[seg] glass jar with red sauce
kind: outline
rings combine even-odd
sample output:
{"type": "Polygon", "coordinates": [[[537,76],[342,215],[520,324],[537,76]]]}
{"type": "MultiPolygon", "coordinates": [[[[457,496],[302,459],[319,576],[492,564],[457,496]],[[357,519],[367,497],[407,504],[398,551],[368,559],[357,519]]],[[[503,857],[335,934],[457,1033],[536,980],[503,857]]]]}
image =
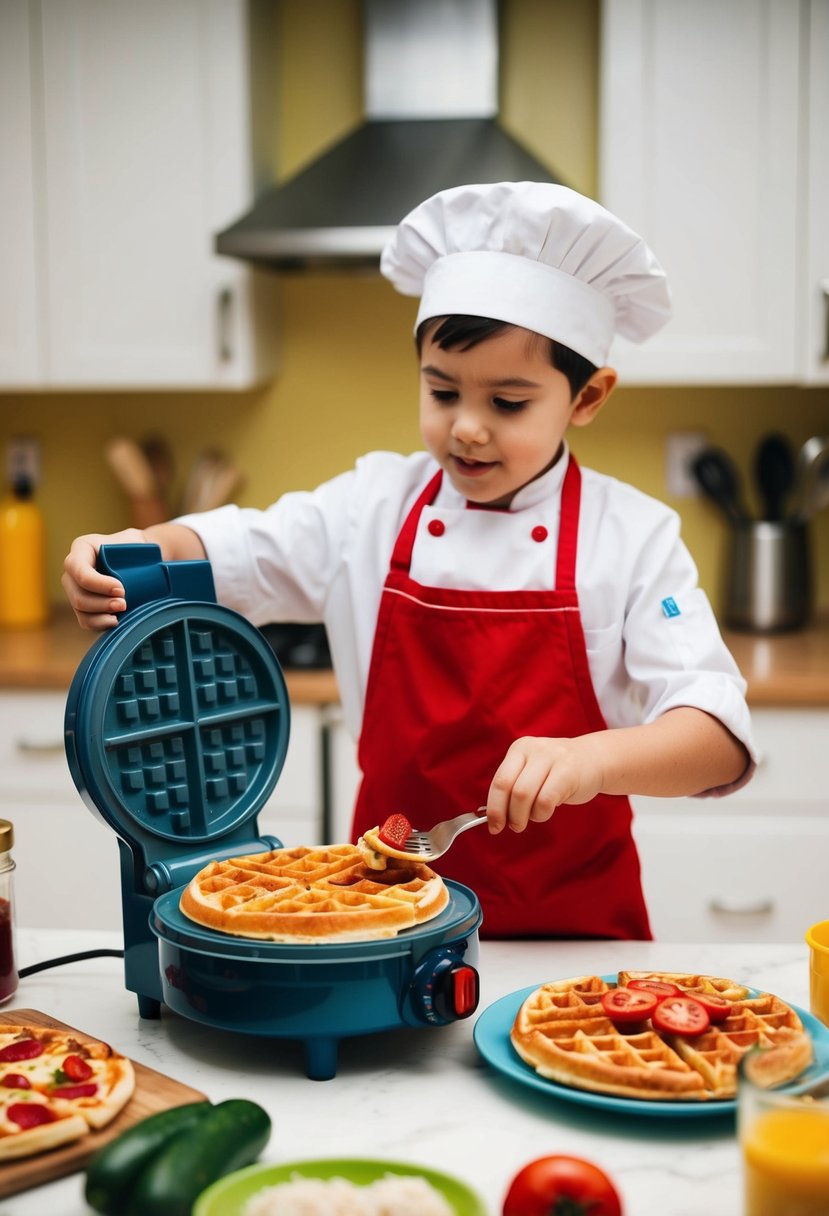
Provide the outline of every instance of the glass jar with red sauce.
{"type": "Polygon", "coordinates": [[[15,924],[15,915],[13,889],[13,874],[15,866],[11,851],[14,840],[13,826],[9,821],[0,819],[0,1004],[10,999],[18,989],[18,977],[16,961],[15,924]]]}

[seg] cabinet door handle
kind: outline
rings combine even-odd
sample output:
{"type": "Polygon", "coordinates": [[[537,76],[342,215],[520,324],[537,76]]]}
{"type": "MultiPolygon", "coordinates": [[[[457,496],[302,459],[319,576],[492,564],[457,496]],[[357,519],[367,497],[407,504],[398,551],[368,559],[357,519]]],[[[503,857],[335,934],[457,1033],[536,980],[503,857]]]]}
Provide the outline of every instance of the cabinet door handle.
{"type": "Polygon", "coordinates": [[[822,356],[822,362],[829,362],[829,279],[823,279],[820,284],[820,288],[822,292],[824,307],[824,346],[822,356]]]}
{"type": "Polygon", "coordinates": [[[220,360],[224,363],[230,363],[233,359],[232,326],[232,316],[233,294],[230,288],[223,288],[220,292],[218,298],[218,348],[220,360]]]}
{"type": "Polygon", "coordinates": [[[770,898],[761,898],[751,901],[743,901],[736,899],[714,897],[709,904],[709,909],[716,914],[731,915],[743,915],[758,916],[771,914],[774,909],[774,901],[770,898]]]}
{"type": "Polygon", "coordinates": [[[48,756],[63,753],[65,749],[64,740],[38,742],[21,738],[16,740],[16,751],[20,754],[28,756],[48,756]]]}

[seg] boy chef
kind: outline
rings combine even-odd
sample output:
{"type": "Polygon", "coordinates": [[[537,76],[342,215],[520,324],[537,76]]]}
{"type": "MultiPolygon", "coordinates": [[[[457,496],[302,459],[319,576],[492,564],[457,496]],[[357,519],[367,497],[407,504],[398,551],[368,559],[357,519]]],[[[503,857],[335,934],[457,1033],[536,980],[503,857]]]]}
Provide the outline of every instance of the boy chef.
{"type": "Polygon", "coordinates": [[[435,868],[473,887],[483,903],[485,935],[645,939],[651,934],[640,882],[628,795],[720,795],[745,784],[755,764],[745,685],[721,638],[672,510],[615,479],[578,467],[564,435],[593,421],[615,386],[618,375],[605,363],[614,332],[641,341],[658,330],[670,316],[665,274],[641,238],[596,203],[562,186],[526,182],[456,187],[427,199],[404,219],[383,253],[381,271],[400,292],[421,297],[415,334],[420,357],[420,424],[426,451],[407,456],[377,451],[313,492],[287,493],[265,511],[230,506],[147,529],[78,538],[65,561],[64,588],[82,626],[107,629],[124,609],[123,588],[93,568],[102,541],[155,541],[166,559],[210,558],[219,599],[258,623],[280,620],[325,621],[348,725],[359,740],[361,778],[353,837],[400,810],[420,829],[486,803],[490,832],[465,833],[435,868]]]}

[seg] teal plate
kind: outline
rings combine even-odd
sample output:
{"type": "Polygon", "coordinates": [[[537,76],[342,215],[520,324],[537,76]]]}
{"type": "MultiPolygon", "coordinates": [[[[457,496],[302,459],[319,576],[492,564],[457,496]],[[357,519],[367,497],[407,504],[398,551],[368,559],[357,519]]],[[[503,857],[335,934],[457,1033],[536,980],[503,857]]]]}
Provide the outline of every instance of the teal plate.
{"type": "MultiPolygon", "coordinates": [[[[522,1060],[515,1051],[510,1040],[510,1032],[520,1006],[540,986],[536,984],[510,994],[493,1003],[478,1018],[473,1031],[474,1042],[483,1058],[502,1075],[554,1098],[609,1112],[664,1118],[715,1117],[735,1113],[736,1099],[689,1102],[624,1098],[596,1093],[567,1086],[541,1076],[522,1060]]],[[[792,1006],[814,1041],[815,1062],[791,1084],[780,1088],[779,1092],[794,1093],[829,1074],[829,1030],[811,1014],[796,1006],[792,1006]]],[[[614,975],[601,977],[611,982],[617,980],[614,975]]],[[[759,990],[750,990],[754,996],[759,990]]]]}
{"type": "Polygon", "coordinates": [[[453,1177],[424,1167],[392,1161],[347,1158],[301,1161],[283,1165],[257,1164],[237,1171],[214,1183],[198,1197],[191,1216],[241,1216],[244,1206],[255,1193],[266,1187],[298,1177],[324,1180],[339,1177],[358,1185],[366,1185],[389,1174],[422,1177],[449,1202],[456,1216],[487,1216],[487,1211],[482,1202],[468,1187],[453,1177]]]}

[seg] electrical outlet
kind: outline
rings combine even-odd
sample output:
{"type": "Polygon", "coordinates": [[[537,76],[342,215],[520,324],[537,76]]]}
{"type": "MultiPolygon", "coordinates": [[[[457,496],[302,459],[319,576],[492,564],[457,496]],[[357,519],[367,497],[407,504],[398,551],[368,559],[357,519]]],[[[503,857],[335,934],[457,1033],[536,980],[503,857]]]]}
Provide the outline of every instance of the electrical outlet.
{"type": "Polygon", "coordinates": [[[675,498],[691,498],[699,496],[700,489],[691,471],[691,463],[701,450],[708,446],[708,439],[702,432],[689,431],[668,433],[666,444],[666,488],[668,496],[675,498]]]}
{"type": "Polygon", "coordinates": [[[40,481],[40,445],[39,440],[31,436],[11,436],[8,441],[6,454],[7,458],[7,480],[11,485],[19,476],[24,476],[29,480],[33,487],[37,487],[40,481]]]}

